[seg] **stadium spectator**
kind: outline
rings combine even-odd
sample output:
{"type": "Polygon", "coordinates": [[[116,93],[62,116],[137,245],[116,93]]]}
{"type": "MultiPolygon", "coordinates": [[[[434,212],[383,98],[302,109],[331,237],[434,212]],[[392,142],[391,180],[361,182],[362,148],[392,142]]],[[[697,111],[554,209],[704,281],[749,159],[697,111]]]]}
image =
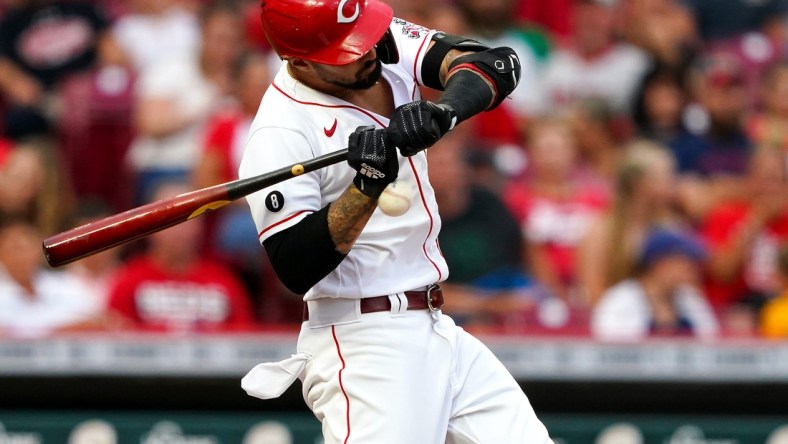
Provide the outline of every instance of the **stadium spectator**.
{"type": "Polygon", "coordinates": [[[100,314],[100,309],[91,299],[85,296],[85,289],[77,280],[60,271],[54,271],[44,268],[41,244],[43,237],[38,229],[23,219],[3,217],[0,221],[0,336],[25,337],[34,337],[47,335],[63,329],[75,328],[89,322],[100,314]]]}
{"type": "Polygon", "coordinates": [[[443,309],[467,325],[481,326],[500,325],[507,315],[516,315],[533,304],[533,300],[527,297],[530,281],[526,274],[522,256],[522,238],[517,222],[497,196],[481,186],[473,184],[469,172],[464,143],[467,139],[461,127],[449,133],[437,142],[428,152],[430,162],[441,165],[440,169],[430,169],[430,178],[440,210],[442,224],[439,239],[443,255],[451,270],[448,280],[441,284],[444,290],[452,294],[451,302],[443,309]]]}
{"type": "Polygon", "coordinates": [[[783,243],[779,250],[778,261],[779,283],[780,288],[775,297],[768,302],[764,307],[761,313],[760,320],[760,331],[763,336],[773,338],[788,338],[788,243],[783,243]]]}
{"type": "Polygon", "coordinates": [[[629,44],[616,40],[616,2],[608,0],[576,0],[574,5],[573,20],[574,25],[572,38],[570,44],[555,51],[548,62],[544,76],[544,90],[546,106],[552,109],[560,109],[582,98],[598,98],[606,101],[616,115],[628,112],[637,85],[648,66],[649,58],[645,52],[629,44]]]}
{"type": "MultiPolygon", "coordinates": [[[[195,188],[203,188],[238,179],[238,170],[252,120],[256,114],[263,95],[271,80],[267,60],[262,54],[249,52],[239,56],[232,67],[233,94],[237,103],[214,114],[206,125],[204,144],[192,176],[195,188]]],[[[257,233],[245,203],[239,202],[222,212],[208,215],[213,219],[208,234],[210,248],[234,255],[259,257],[261,251],[255,242],[249,242],[249,236],[256,240],[257,233]]]]}
{"type": "Polygon", "coordinates": [[[788,156],[788,61],[780,61],[770,66],[764,75],[761,96],[761,101],[764,106],[762,110],[749,118],[747,124],[747,133],[756,146],[769,146],[780,150],[788,156]]]}
{"type": "Polygon", "coordinates": [[[521,1],[517,1],[517,18],[521,21],[534,26],[538,26],[546,29],[551,35],[560,40],[570,37],[571,33],[572,25],[571,21],[573,4],[575,0],[530,1],[521,1]]]}
{"type": "Polygon", "coordinates": [[[41,141],[28,141],[11,149],[0,163],[0,215],[22,218],[33,224],[44,235],[51,235],[63,229],[65,221],[72,209],[73,201],[68,184],[64,178],[52,146],[41,141]]]}
{"type": "Polygon", "coordinates": [[[684,84],[684,79],[681,71],[664,65],[654,65],[643,78],[635,98],[632,117],[636,128],[637,136],[652,140],[658,143],[668,145],[687,131],[683,122],[684,113],[689,97],[684,84]]]}
{"type": "Polygon", "coordinates": [[[231,90],[236,103],[218,111],[211,117],[206,125],[203,148],[193,173],[194,183],[197,188],[202,188],[238,178],[238,168],[251,122],[256,114],[263,95],[271,80],[267,59],[260,53],[249,52],[238,56],[232,65],[231,76],[232,85],[231,90]]]}
{"type": "MultiPolygon", "coordinates": [[[[70,276],[81,283],[85,290],[84,297],[92,299],[94,304],[99,307],[102,313],[106,313],[109,293],[109,286],[114,279],[121,262],[120,256],[122,248],[112,248],[105,251],[85,257],[66,266],[65,272],[70,276]]],[[[101,201],[84,199],[79,202],[70,226],[80,226],[111,215],[113,213],[109,207],[101,201]]]]}
{"type": "Polygon", "coordinates": [[[771,28],[782,26],[788,12],[788,2],[783,0],[743,1],[732,1],[682,0],[694,16],[700,34],[704,41],[712,42],[734,38],[753,31],[771,32],[771,28]]]}
{"type": "Polygon", "coordinates": [[[105,200],[116,211],[127,210],[132,203],[133,187],[129,186],[118,187],[117,183],[131,184],[131,172],[125,161],[127,152],[134,135],[132,124],[132,110],[134,102],[134,75],[128,68],[117,65],[107,65],[84,75],[73,76],[64,82],[59,92],[60,107],[67,111],[59,118],[57,128],[57,151],[60,155],[61,164],[77,198],[105,200]]]}
{"type": "Polygon", "coordinates": [[[693,16],[686,6],[679,0],[632,0],[622,2],[621,25],[620,33],[626,41],[641,48],[650,54],[657,64],[666,66],[679,70],[691,61],[700,44],[693,16]]]}
{"type": "MultiPolygon", "coordinates": [[[[537,61],[542,62],[549,57],[553,42],[549,34],[541,26],[533,26],[528,22],[518,22],[516,12],[520,3],[516,0],[459,0],[458,6],[468,20],[473,34],[482,41],[503,41],[515,43],[513,47],[517,52],[535,56],[537,61]]],[[[487,42],[493,47],[498,45],[487,42]]]]}
{"type": "Polygon", "coordinates": [[[701,228],[702,233],[710,249],[710,259],[706,293],[715,306],[722,308],[735,304],[745,304],[755,315],[767,297],[775,293],[779,288],[777,260],[780,245],[788,240],[788,184],[783,153],[768,147],[756,150],[749,162],[748,173],[744,183],[741,197],[721,202],[710,211],[701,228]]]}
{"type": "MultiPolygon", "coordinates": [[[[504,105],[514,113],[517,118],[524,118],[542,111],[540,84],[540,60],[547,56],[550,45],[545,35],[538,30],[524,27],[515,22],[515,10],[518,3],[514,0],[459,0],[457,4],[469,25],[470,29],[469,37],[474,38],[491,47],[506,46],[513,48],[519,57],[522,67],[521,78],[531,80],[521,82],[504,105]]],[[[494,112],[490,114],[501,116],[494,112]]]]}
{"type": "Polygon", "coordinates": [[[526,244],[527,258],[534,278],[554,294],[570,302],[576,302],[576,249],[596,214],[606,207],[608,196],[606,190],[583,181],[578,169],[576,138],[568,121],[557,118],[547,118],[534,121],[529,125],[529,136],[526,144],[528,152],[528,167],[525,178],[511,183],[504,192],[503,197],[509,208],[519,221],[526,244]]]}
{"type": "Polygon", "coordinates": [[[200,32],[198,20],[192,11],[184,10],[176,0],[134,0],[130,2],[132,11],[120,17],[112,27],[112,34],[123,53],[126,62],[135,72],[141,72],[150,67],[177,57],[196,57],[198,49],[200,32]]]}
{"type": "Polygon", "coordinates": [[[723,51],[732,57],[742,73],[742,82],[747,95],[748,106],[758,106],[757,98],[761,85],[761,77],[769,65],[784,58],[788,47],[788,0],[764,0],[754,1],[732,0],[711,2],[703,0],[686,0],[685,2],[693,12],[704,44],[704,51],[708,53],[723,51]]]}
{"type": "Polygon", "coordinates": [[[718,203],[736,196],[742,190],[741,179],[745,172],[752,149],[752,142],[745,131],[744,118],[748,108],[747,94],[742,71],[735,58],[728,53],[720,52],[701,57],[690,72],[691,89],[698,102],[689,106],[686,120],[688,131],[682,132],[669,143],[676,160],[681,178],[681,206],[688,215],[695,220],[702,220],[709,209],[718,203]]]}
{"type": "Polygon", "coordinates": [[[613,112],[607,103],[600,99],[583,99],[571,105],[567,112],[568,117],[576,136],[579,159],[583,174],[584,181],[595,186],[609,188],[614,181],[618,166],[621,162],[623,153],[621,146],[628,136],[628,131],[621,131],[621,121],[614,116],[613,112]]]}
{"type": "Polygon", "coordinates": [[[699,337],[709,337],[718,334],[719,327],[713,311],[699,289],[702,262],[706,255],[699,241],[687,234],[668,230],[654,230],[647,235],[639,257],[635,275],[606,290],[593,310],[591,328],[596,338],[607,340],[637,340],[652,336],[678,336],[693,335],[699,337]]]}
{"type": "MultiPolygon", "coordinates": [[[[200,246],[203,235],[202,219],[195,219],[149,236],[148,250],[139,256],[131,259],[119,271],[116,279],[110,288],[109,307],[113,314],[121,317],[132,328],[147,330],[179,332],[223,331],[250,329],[253,324],[253,313],[247,293],[235,275],[224,265],[200,254],[200,246]]],[[[188,192],[189,188],[180,184],[166,183],[158,186],[152,199],[157,200],[188,192]]]]}
{"type": "Polygon", "coordinates": [[[454,1],[448,0],[441,0],[437,2],[426,2],[419,0],[400,0],[396,16],[412,23],[418,23],[423,26],[433,29],[439,30],[448,34],[459,35],[468,35],[468,23],[454,1]]]}
{"type": "Polygon", "coordinates": [[[89,70],[99,62],[112,63],[119,59],[117,47],[108,31],[108,23],[102,11],[91,2],[52,0],[21,0],[12,5],[0,20],[0,92],[8,103],[4,127],[8,136],[16,139],[35,134],[45,134],[51,130],[51,118],[57,114],[55,95],[57,86],[69,76],[89,70]]]}
{"type": "Polygon", "coordinates": [[[636,141],[626,148],[625,156],[617,171],[614,196],[611,208],[597,217],[580,243],[577,259],[577,277],[581,293],[585,301],[591,305],[597,302],[603,291],[621,281],[632,277],[646,234],[656,227],[681,226],[683,222],[673,209],[676,199],[675,164],[671,155],[664,147],[645,141],[636,141]]]}
{"type": "Polygon", "coordinates": [[[198,157],[203,128],[209,116],[219,108],[231,90],[231,64],[242,51],[242,22],[238,11],[230,3],[211,3],[202,10],[200,15],[202,30],[199,55],[195,58],[185,55],[151,67],[142,72],[137,84],[137,101],[135,113],[135,124],[138,134],[129,151],[129,159],[137,177],[137,202],[145,200],[150,190],[158,180],[182,179],[188,176],[198,157]]]}
{"type": "MultiPolygon", "coordinates": [[[[210,250],[239,273],[246,287],[252,295],[260,314],[259,319],[271,322],[291,322],[299,320],[302,308],[301,299],[295,297],[279,282],[257,240],[257,232],[245,201],[239,201],[217,212],[206,215],[207,232],[206,239],[210,250]]],[[[271,81],[267,56],[256,52],[249,52],[240,56],[233,65],[233,91],[237,104],[215,114],[207,124],[205,141],[202,152],[192,175],[195,188],[202,188],[237,179],[239,164],[246,143],[249,127],[257,111],[263,94],[271,81]]]]}
{"type": "Polygon", "coordinates": [[[706,178],[721,175],[740,175],[744,173],[751,148],[751,142],[743,130],[743,118],[747,108],[747,99],[743,81],[743,74],[735,59],[728,53],[717,53],[702,57],[694,67],[692,74],[692,90],[700,105],[707,115],[707,121],[700,120],[690,122],[691,131],[672,141],[671,148],[674,153],[680,173],[685,174],[691,173],[706,178]]]}

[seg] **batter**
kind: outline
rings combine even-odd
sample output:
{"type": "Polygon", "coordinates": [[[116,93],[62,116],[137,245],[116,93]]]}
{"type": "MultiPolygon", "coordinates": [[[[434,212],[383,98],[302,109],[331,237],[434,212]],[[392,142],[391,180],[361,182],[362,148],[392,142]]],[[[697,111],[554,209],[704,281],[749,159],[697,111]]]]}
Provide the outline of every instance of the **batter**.
{"type": "Polygon", "coordinates": [[[510,48],[490,48],[466,38],[439,33],[393,17],[392,8],[378,0],[329,0],[319,1],[271,0],[261,2],[261,19],[267,38],[285,62],[263,99],[253,124],[240,168],[240,178],[257,175],[348,147],[348,163],[334,165],[270,187],[247,198],[261,240],[281,281],[293,291],[304,295],[304,317],[296,354],[283,362],[258,364],[243,380],[241,385],[249,394],[266,400],[280,395],[297,379],[301,379],[304,400],[322,424],[325,443],[551,443],[550,437],[515,380],[485,346],[440,312],[444,300],[439,284],[449,274],[437,241],[440,224],[439,212],[428,180],[425,150],[457,124],[480,112],[496,107],[518,85],[520,69],[518,58],[510,48]],[[388,216],[376,206],[383,189],[396,180],[415,190],[412,205],[399,217],[388,216]],[[420,100],[419,85],[445,91],[437,103],[420,100]]]}

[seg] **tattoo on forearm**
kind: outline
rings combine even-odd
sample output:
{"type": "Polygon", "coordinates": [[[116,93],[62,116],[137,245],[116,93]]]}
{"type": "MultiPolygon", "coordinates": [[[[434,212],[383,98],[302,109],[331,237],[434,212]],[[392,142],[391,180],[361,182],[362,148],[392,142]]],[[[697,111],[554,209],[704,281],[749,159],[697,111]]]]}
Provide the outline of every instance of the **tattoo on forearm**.
{"type": "Polygon", "coordinates": [[[336,201],[331,204],[328,214],[328,224],[332,239],[337,249],[340,253],[347,254],[350,250],[368,221],[376,207],[376,200],[369,197],[360,192],[354,185],[350,185],[336,201]]]}

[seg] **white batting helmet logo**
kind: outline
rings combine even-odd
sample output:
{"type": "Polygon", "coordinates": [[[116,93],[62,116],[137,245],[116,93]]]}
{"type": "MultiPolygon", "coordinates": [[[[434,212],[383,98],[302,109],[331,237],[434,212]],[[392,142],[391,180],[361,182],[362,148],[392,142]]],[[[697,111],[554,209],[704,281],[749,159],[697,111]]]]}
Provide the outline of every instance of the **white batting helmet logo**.
{"type": "Polygon", "coordinates": [[[339,3],[337,13],[337,23],[350,23],[354,22],[359,15],[360,11],[358,1],[355,5],[355,10],[352,16],[349,17],[345,16],[343,11],[344,7],[349,0],[341,0],[339,3]]]}

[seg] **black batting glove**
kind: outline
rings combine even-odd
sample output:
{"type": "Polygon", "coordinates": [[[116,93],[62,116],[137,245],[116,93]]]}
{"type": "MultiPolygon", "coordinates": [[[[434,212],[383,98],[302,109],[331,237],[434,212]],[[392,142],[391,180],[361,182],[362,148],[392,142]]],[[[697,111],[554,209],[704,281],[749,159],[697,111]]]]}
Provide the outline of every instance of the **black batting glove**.
{"type": "Polygon", "coordinates": [[[353,181],[356,187],[364,194],[377,199],[386,187],[398,177],[399,163],[396,148],[385,129],[377,129],[373,126],[360,126],[349,137],[347,162],[357,173],[353,181]]]}
{"type": "Polygon", "coordinates": [[[396,108],[391,118],[389,126],[387,130],[392,141],[400,151],[403,156],[411,156],[431,146],[450,130],[454,127],[457,121],[454,109],[447,104],[438,104],[428,101],[415,101],[396,108]]]}

